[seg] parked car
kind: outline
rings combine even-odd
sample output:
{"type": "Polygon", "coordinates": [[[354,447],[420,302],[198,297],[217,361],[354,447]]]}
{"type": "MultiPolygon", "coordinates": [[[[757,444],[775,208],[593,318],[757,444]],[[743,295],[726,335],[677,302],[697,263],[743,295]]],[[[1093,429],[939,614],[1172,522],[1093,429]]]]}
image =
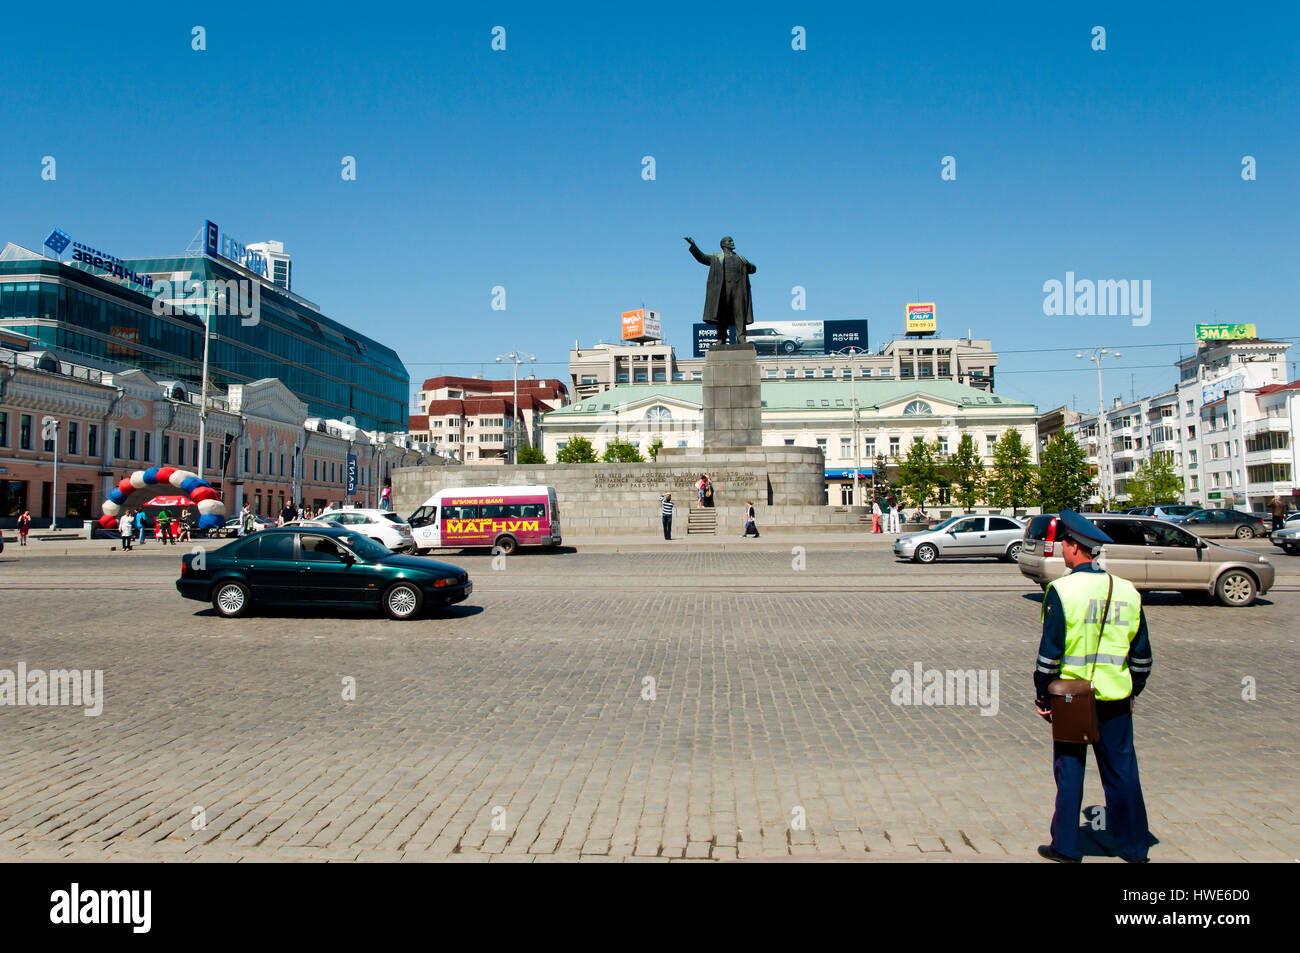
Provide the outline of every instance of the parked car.
{"type": "Polygon", "coordinates": [[[1195,506],[1184,504],[1164,504],[1153,508],[1152,516],[1172,522],[1179,523],[1200,509],[1195,506]]]}
{"type": "Polygon", "coordinates": [[[774,328],[766,327],[757,327],[746,330],[746,340],[754,346],[757,353],[782,353],[790,356],[800,351],[802,346],[802,338],[795,336],[781,333],[774,328]]]}
{"type": "Polygon", "coordinates": [[[900,536],[893,545],[896,557],[929,564],[939,558],[989,556],[1015,561],[1020,552],[1026,524],[1019,520],[1004,516],[965,515],[950,518],[930,529],[900,536]]]}
{"type": "Polygon", "coordinates": [[[1179,522],[1180,525],[1199,536],[1210,538],[1225,537],[1234,537],[1244,539],[1268,535],[1268,527],[1263,518],[1251,513],[1228,509],[1201,509],[1194,512],[1179,522]]]}
{"type": "Polygon", "coordinates": [[[1296,525],[1287,527],[1272,534],[1271,541],[1288,555],[1300,555],[1300,522],[1296,525]]]}
{"type": "MultiPolygon", "coordinates": [[[[1097,560],[1100,566],[1132,582],[1140,590],[1162,590],[1211,593],[1227,606],[1251,605],[1257,594],[1264,594],[1274,585],[1275,571],[1271,562],[1257,553],[1210,542],[1173,523],[1152,518],[1121,515],[1100,515],[1089,518],[1115,542],[1103,546],[1097,560]]],[[[1022,574],[1043,587],[1066,573],[1055,514],[1032,517],[1026,530],[1018,561],[1022,574]]]]}
{"type": "Polygon", "coordinates": [[[317,516],[314,521],[334,523],[351,531],[360,533],[396,552],[414,551],[416,547],[411,528],[405,519],[391,511],[363,508],[345,507],[341,509],[328,509],[317,516]]]}
{"type": "Polygon", "coordinates": [[[198,560],[195,554],[184,554],[176,587],[183,597],[211,603],[218,614],[231,618],[245,614],[253,604],[284,604],[322,606],[355,605],[380,607],[392,620],[413,619],[425,606],[440,607],[463,601],[473,590],[467,573],[457,566],[422,557],[398,555],[364,535],[340,527],[316,528],[292,527],[259,532],[206,553],[198,560]]]}

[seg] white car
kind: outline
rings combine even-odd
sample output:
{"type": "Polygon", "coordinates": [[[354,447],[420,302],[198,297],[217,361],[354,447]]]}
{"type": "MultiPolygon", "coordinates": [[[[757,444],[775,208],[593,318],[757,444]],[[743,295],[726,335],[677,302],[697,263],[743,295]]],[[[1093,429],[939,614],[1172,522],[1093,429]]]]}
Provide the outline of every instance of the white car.
{"type": "Polygon", "coordinates": [[[410,525],[395,512],[376,509],[346,507],[342,509],[329,509],[315,517],[314,521],[341,526],[375,541],[395,552],[414,551],[415,544],[410,525]]]}

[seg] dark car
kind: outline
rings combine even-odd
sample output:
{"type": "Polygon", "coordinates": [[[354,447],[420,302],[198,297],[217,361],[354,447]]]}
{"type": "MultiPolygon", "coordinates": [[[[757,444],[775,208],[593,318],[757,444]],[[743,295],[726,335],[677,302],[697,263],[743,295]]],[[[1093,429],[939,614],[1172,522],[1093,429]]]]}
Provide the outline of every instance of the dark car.
{"type": "Polygon", "coordinates": [[[263,531],[211,551],[183,555],[177,589],[186,598],[211,602],[217,613],[228,618],[243,615],[252,604],[341,605],[378,606],[393,620],[414,618],[424,606],[441,607],[465,600],[473,590],[467,573],[459,567],[427,558],[399,555],[363,536],[341,528],[293,527],[263,531]]]}
{"type": "Polygon", "coordinates": [[[1201,537],[1228,537],[1233,536],[1243,539],[1269,535],[1269,531],[1263,519],[1253,514],[1229,509],[1201,509],[1190,514],[1178,524],[1201,537]]]}

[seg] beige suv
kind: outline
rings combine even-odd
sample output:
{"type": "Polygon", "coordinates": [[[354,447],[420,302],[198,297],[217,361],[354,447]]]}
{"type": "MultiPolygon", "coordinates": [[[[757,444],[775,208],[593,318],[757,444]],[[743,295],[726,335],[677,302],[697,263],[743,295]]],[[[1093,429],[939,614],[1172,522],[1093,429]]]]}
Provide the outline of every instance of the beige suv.
{"type": "MultiPolygon", "coordinates": [[[[1088,518],[1115,542],[1104,546],[1097,560],[1099,566],[1131,582],[1141,591],[1165,590],[1212,593],[1224,606],[1249,606],[1258,594],[1266,593],[1274,584],[1274,567],[1262,554],[1209,542],[1167,521],[1139,516],[1099,515],[1088,518]]],[[[1061,550],[1057,517],[1051,513],[1033,517],[1027,526],[1018,560],[1021,573],[1043,587],[1066,572],[1061,550]]]]}

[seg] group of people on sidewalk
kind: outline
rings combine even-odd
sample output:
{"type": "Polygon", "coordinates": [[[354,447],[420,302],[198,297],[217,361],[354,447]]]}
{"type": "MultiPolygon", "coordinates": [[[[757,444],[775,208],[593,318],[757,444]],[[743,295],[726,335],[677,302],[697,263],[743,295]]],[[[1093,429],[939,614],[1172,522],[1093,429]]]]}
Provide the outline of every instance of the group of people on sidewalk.
{"type": "Polygon", "coordinates": [[[899,503],[896,497],[887,497],[887,510],[882,510],[880,499],[873,500],[872,507],[872,533],[897,533],[901,532],[899,503]],[[882,530],[882,517],[884,517],[886,525],[882,530]]]}
{"type": "MultiPolygon", "coordinates": [[[[672,522],[675,505],[672,501],[672,493],[666,493],[659,496],[664,536],[665,540],[672,540],[672,522]]],[[[696,485],[698,504],[700,508],[713,508],[713,486],[706,473],[702,475],[696,485]]],[[[752,500],[746,500],[743,538],[760,536],[756,524],[756,512],[752,500]]]]}
{"type": "MultiPolygon", "coordinates": [[[[175,518],[164,506],[155,516],[156,536],[163,545],[192,540],[193,527],[191,515],[187,509],[182,509],[180,516],[175,518]]],[[[135,540],[143,547],[149,532],[149,521],[144,509],[133,509],[127,508],[122,511],[118,521],[118,529],[123,551],[131,551],[135,540]]]]}

